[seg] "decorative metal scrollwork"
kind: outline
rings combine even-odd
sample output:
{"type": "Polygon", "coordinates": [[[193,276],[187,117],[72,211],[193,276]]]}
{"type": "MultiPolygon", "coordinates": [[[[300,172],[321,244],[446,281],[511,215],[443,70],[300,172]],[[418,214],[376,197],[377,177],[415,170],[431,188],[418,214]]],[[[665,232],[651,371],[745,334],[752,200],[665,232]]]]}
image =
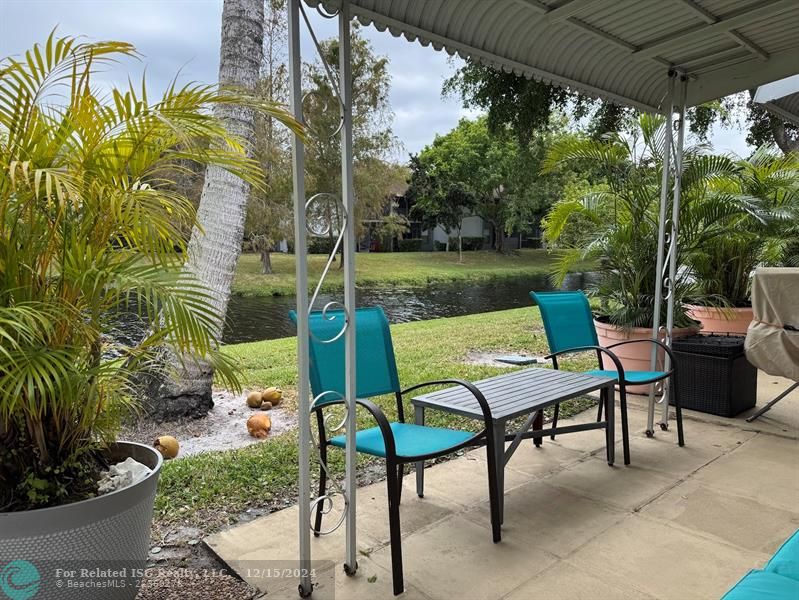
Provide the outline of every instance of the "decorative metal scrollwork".
{"type": "Polygon", "coordinates": [[[312,337],[321,343],[326,344],[334,343],[344,335],[349,325],[349,314],[344,304],[336,301],[333,301],[326,304],[320,312],[322,319],[330,321],[335,321],[338,316],[330,315],[329,313],[331,309],[342,312],[344,316],[339,330],[335,331],[332,335],[324,338],[320,338],[313,331],[309,332],[312,337]]]}
{"type": "Polygon", "coordinates": [[[669,219],[667,223],[669,229],[665,235],[665,244],[667,248],[663,263],[663,271],[661,275],[665,292],[663,296],[663,300],[667,300],[674,294],[674,283],[670,276],[670,263],[672,254],[675,252],[675,240],[673,237],[672,232],[674,229],[674,223],[673,219],[669,219]]]}
{"type": "MultiPolygon", "coordinates": [[[[313,311],[321,289],[344,239],[345,234],[349,225],[349,214],[338,196],[328,193],[321,193],[313,196],[306,203],[306,227],[310,235],[317,237],[324,237],[332,234],[336,236],[336,240],[331,251],[319,280],[316,286],[308,307],[309,314],[313,311]]],[[[322,314],[323,318],[328,318],[328,312],[334,307],[343,310],[345,317],[342,329],[331,339],[319,341],[330,343],[340,338],[346,330],[350,315],[344,305],[339,302],[330,302],[323,307],[322,314]]],[[[333,320],[334,316],[328,319],[333,320]]],[[[312,331],[311,335],[315,337],[312,331]]]]}
{"type": "Polygon", "coordinates": [[[334,194],[323,192],[314,195],[306,201],[305,207],[306,215],[306,230],[313,237],[326,237],[332,234],[340,238],[346,228],[348,217],[346,208],[341,201],[339,197],[334,194]]]}
{"type": "Polygon", "coordinates": [[[316,8],[317,12],[325,19],[332,19],[337,17],[340,13],[340,9],[334,6],[330,8],[323,4],[319,4],[316,8]]]}
{"type": "MultiPolygon", "coordinates": [[[[336,496],[341,496],[344,501],[344,507],[335,523],[327,529],[321,530],[316,529],[312,520],[309,525],[316,535],[328,535],[336,531],[344,522],[346,518],[349,501],[345,491],[333,477],[325,461],[323,461],[319,449],[319,440],[314,437],[313,428],[311,428],[311,441],[316,449],[319,462],[331,486],[332,490],[312,500],[310,504],[310,518],[313,519],[315,511],[321,503],[321,513],[326,516],[334,510],[336,496]]],[[[335,415],[327,414],[323,419],[325,430],[332,434],[343,430],[346,423],[349,409],[344,402],[344,414],[340,421],[330,424],[335,415]]],[[[315,397],[311,403],[311,413],[325,403],[345,399],[340,393],[333,391],[325,391],[315,397]]]]}
{"type": "Polygon", "coordinates": [[[343,115],[340,115],[336,129],[329,133],[322,131],[316,127],[316,122],[312,115],[320,113],[324,113],[330,110],[329,100],[316,90],[312,90],[307,92],[302,98],[303,114],[303,119],[306,126],[313,134],[321,138],[326,138],[328,141],[331,140],[340,133],[344,125],[344,120],[343,115]],[[318,98],[320,102],[319,111],[306,111],[306,106],[309,99],[314,97],[318,98]]]}
{"type": "MultiPolygon", "coordinates": [[[[339,251],[342,247],[348,227],[352,226],[348,212],[340,197],[331,193],[317,193],[305,202],[306,231],[311,237],[335,237],[334,244],[308,304],[308,315],[314,311],[323,285],[339,251]]],[[[319,462],[330,485],[330,490],[311,501],[311,528],[317,535],[325,535],[336,531],[346,520],[350,501],[346,491],[333,477],[321,455],[318,439],[314,439],[313,427],[311,427],[311,442],[314,446],[319,462]],[[344,508],[332,527],[318,532],[313,524],[313,514],[318,509],[324,516],[334,511],[335,500],[340,496],[344,499],[344,508]]],[[[332,132],[316,131],[313,115],[304,116],[311,132],[324,140],[331,140],[341,132],[345,125],[342,95],[336,71],[326,62],[324,53],[309,19],[304,5],[299,3],[300,12],[315,47],[332,94],[328,95],[314,90],[306,93],[302,98],[302,109],[305,114],[307,104],[316,101],[315,111],[325,112],[335,110],[339,113],[338,125],[332,132]],[[331,102],[336,102],[338,106],[332,106],[331,102]]],[[[340,340],[349,328],[352,315],[342,302],[333,301],[325,303],[316,317],[335,326],[323,334],[311,328],[310,335],[317,343],[330,344],[340,340]]],[[[350,410],[342,393],[330,390],[318,394],[311,403],[308,419],[326,403],[344,401],[344,415],[341,420],[328,413],[323,417],[322,424],[328,433],[341,432],[345,427],[350,410]]],[[[324,19],[331,19],[339,16],[339,9],[332,5],[319,5],[315,8],[324,19]]]]}

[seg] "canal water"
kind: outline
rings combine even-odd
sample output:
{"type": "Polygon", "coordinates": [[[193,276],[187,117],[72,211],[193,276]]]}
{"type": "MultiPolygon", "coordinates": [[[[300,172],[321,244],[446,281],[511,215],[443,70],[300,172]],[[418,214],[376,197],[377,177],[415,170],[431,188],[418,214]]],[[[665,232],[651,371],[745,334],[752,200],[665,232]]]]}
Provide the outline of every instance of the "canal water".
{"type": "MultiPolygon", "coordinates": [[[[531,290],[541,291],[554,289],[547,275],[535,275],[526,277],[478,282],[452,282],[431,284],[425,287],[369,287],[359,288],[356,293],[358,306],[381,306],[385,311],[391,323],[398,323],[496,311],[532,305],[529,296],[531,290]]],[[[295,308],[296,299],[292,296],[268,297],[251,297],[233,296],[230,301],[223,341],[230,344],[286,337],[295,335],[294,326],[288,317],[288,311],[295,308]]],[[[584,289],[590,278],[590,273],[576,273],[569,276],[564,284],[563,289],[584,289]]],[[[343,301],[343,293],[320,295],[315,306],[320,308],[330,301],[343,301]]]]}

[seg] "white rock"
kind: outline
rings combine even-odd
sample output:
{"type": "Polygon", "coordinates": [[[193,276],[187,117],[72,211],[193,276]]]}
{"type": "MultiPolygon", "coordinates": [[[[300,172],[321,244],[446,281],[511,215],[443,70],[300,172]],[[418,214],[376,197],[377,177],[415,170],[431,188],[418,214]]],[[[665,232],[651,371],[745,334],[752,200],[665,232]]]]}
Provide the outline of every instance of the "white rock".
{"type": "Polygon", "coordinates": [[[128,457],[125,461],[119,462],[110,466],[108,470],[101,472],[101,478],[98,485],[98,490],[100,494],[105,494],[134,485],[148,476],[151,472],[150,468],[130,457],[128,457]]]}

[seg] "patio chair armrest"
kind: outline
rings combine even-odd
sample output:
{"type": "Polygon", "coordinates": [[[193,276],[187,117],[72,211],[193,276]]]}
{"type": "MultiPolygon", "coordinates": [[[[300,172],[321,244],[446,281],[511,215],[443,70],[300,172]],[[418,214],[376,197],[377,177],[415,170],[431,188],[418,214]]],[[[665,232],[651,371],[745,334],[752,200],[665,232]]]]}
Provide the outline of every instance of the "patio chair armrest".
{"type": "Polygon", "coordinates": [[[487,430],[491,428],[492,420],[492,416],[490,407],[482,392],[473,384],[467,381],[459,379],[446,379],[428,382],[414,385],[399,392],[403,396],[412,391],[422,388],[437,385],[444,385],[449,384],[458,385],[467,389],[475,398],[480,406],[484,419],[485,425],[487,430]]]}
{"type": "Polygon", "coordinates": [[[627,340],[615,343],[607,346],[608,349],[633,343],[639,343],[643,342],[647,343],[651,343],[661,347],[669,355],[671,367],[668,372],[669,374],[674,372],[676,368],[676,361],[672,349],[665,343],[655,339],[639,339],[637,340],[627,340]]]}
{"type": "Polygon", "coordinates": [[[370,400],[362,399],[356,399],[356,403],[366,409],[374,418],[381,432],[385,444],[386,456],[396,457],[396,445],[393,432],[388,419],[379,406],[370,400]]]}
{"type": "MultiPolygon", "coordinates": [[[[387,453],[391,451],[393,456],[396,456],[396,446],[394,436],[388,419],[380,407],[370,400],[362,399],[356,399],[356,404],[365,408],[372,416],[375,420],[385,441],[385,445],[387,453]]],[[[322,405],[311,408],[315,411],[322,411],[324,408],[335,405],[344,405],[346,401],[342,398],[328,401],[322,405]]],[[[320,418],[320,427],[322,427],[320,434],[324,440],[324,419],[320,418]]]]}
{"type": "Polygon", "coordinates": [[[608,349],[613,346],[606,347],[598,346],[582,346],[560,351],[545,356],[546,360],[563,354],[593,350],[601,353],[607,356],[614,364],[619,375],[619,379],[620,385],[623,385],[624,377],[624,369],[617,355],[608,349]]]}

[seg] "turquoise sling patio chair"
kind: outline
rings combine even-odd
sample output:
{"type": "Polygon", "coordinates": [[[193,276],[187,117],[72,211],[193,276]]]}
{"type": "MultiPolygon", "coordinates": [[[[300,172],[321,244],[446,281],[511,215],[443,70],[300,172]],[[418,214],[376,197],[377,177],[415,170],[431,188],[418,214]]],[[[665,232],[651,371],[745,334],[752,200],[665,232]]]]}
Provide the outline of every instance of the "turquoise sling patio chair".
{"type": "MultiPolygon", "coordinates": [[[[394,595],[401,594],[404,590],[399,509],[405,464],[421,462],[443,456],[470,446],[487,445],[489,499],[494,542],[500,541],[500,520],[498,512],[499,492],[496,487],[496,469],[501,468],[494,458],[490,408],[482,393],[470,383],[455,378],[423,383],[402,390],[400,386],[388,320],[380,307],[356,309],[356,376],[357,404],[371,414],[378,426],[356,431],[356,451],[385,459],[386,465],[390,538],[394,595]],[[405,423],[403,397],[423,387],[449,384],[465,387],[472,393],[483,411],[485,427],[477,433],[405,423]],[[395,395],[398,421],[390,422],[380,407],[368,399],[389,394],[395,395]]],[[[316,413],[320,459],[319,497],[325,496],[328,476],[326,468],[328,446],[346,448],[346,435],[327,438],[324,409],[345,403],[345,338],[342,334],[346,319],[344,311],[328,311],[310,313],[310,381],[314,400],[310,410],[316,413]]],[[[319,500],[316,504],[314,535],[320,536],[325,503],[319,500]]],[[[296,311],[290,311],[290,317],[296,324],[296,311]]]]}
{"type": "MultiPolygon", "coordinates": [[[[684,446],[682,412],[677,393],[675,360],[671,350],[666,344],[654,339],[624,341],[604,347],[600,346],[587,297],[580,291],[556,291],[552,292],[530,292],[530,296],[540,309],[551,354],[546,357],[552,359],[554,369],[559,369],[558,357],[564,354],[588,351],[595,351],[600,369],[587,371],[585,374],[616,378],[619,385],[624,459],[625,466],[630,463],[629,439],[626,392],[626,386],[651,384],[671,378],[669,389],[675,407],[679,445],[684,446]],[[671,368],[667,371],[625,371],[619,359],[611,349],[633,343],[650,343],[661,347],[670,357],[671,368]],[[606,369],[605,360],[610,361],[615,369],[606,369]]],[[[553,427],[557,426],[559,405],[555,405],[553,427]]],[[[600,419],[604,396],[599,403],[600,419]]]]}

